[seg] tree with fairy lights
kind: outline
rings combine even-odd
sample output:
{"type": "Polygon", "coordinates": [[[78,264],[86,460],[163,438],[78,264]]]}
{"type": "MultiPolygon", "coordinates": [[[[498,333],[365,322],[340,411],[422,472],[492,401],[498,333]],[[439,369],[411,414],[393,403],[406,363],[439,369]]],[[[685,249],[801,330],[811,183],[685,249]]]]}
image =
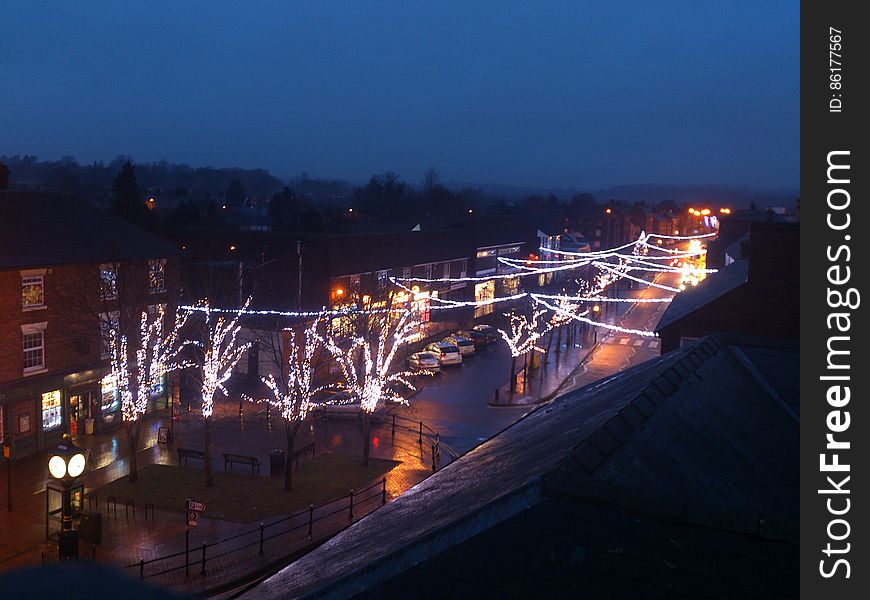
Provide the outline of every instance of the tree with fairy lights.
{"type": "Polygon", "coordinates": [[[278,410],[285,423],[287,450],[285,458],[284,490],[288,491],[292,489],[292,478],[291,459],[294,449],[296,436],[299,429],[312,407],[314,394],[319,391],[312,386],[317,365],[314,357],[319,357],[323,345],[318,332],[323,320],[318,317],[299,333],[292,327],[285,328],[277,335],[278,340],[274,348],[279,367],[277,378],[273,372],[260,378],[272,396],[263,400],[278,410]]]}
{"type": "Polygon", "coordinates": [[[415,391],[415,387],[410,378],[414,373],[407,371],[392,371],[399,349],[410,340],[417,330],[419,317],[405,306],[387,303],[394,308],[375,311],[358,311],[351,321],[355,326],[357,335],[343,340],[332,328],[323,340],[324,345],[339,365],[346,385],[352,396],[360,401],[363,431],[363,461],[367,466],[369,459],[370,433],[370,416],[376,410],[391,402],[407,405],[406,390],[415,391]]]}
{"type": "Polygon", "coordinates": [[[195,310],[204,315],[202,341],[192,341],[191,345],[198,347],[200,351],[198,366],[202,404],[202,414],[204,421],[204,441],[206,486],[211,486],[213,482],[211,451],[211,428],[215,397],[217,393],[227,394],[225,383],[231,376],[236,365],[251,346],[251,342],[240,343],[237,338],[242,326],[237,323],[252,300],[248,298],[244,305],[237,311],[231,320],[221,316],[222,311],[211,308],[207,299],[200,302],[195,310]]]}
{"type": "Polygon", "coordinates": [[[186,344],[179,342],[179,333],[186,325],[190,313],[177,312],[173,328],[165,331],[165,309],[159,305],[153,314],[142,310],[138,335],[132,342],[116,328],[108,329],[111,370],[109,374],[120,400],[122,419],[125,424],[130,444],[130,465],[129,480],[134,483],[138,478],[138,466],[136,452],[140,433],[139,428],[140,418],[145,414],[149,397],[152,391],[163,382],[163,377],[171,371],[188,365],[179,356],[186,344]]]}
{"type": "Polygon", "coordinates": [[[519,356],[525,356],[530,352],[536,351],[543,353],[544,349],[537,346],[538,340],[550,329],[550,325],[541,318],[548,312],[543,309],[532,310],[530,318],[525,315],[513,312],[503,314],[509,319],[510,334],[503,330],[499,329],[500,334],[507,344],[512,356],[511,367],[510,390],[513,394],[516,390],[516,361],[519,356]]]}

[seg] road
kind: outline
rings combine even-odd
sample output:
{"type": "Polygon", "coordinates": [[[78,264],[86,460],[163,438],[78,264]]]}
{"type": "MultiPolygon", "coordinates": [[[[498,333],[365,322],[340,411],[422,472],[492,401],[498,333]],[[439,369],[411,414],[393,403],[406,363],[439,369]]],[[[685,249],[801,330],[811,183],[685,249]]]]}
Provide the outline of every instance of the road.
{"type": "MultiPolygon", "coordinates": [[[[425,423],[440,434],[442,441],[459,454],[464,453],[513,423],[528,412],[530,408],[495,408],[487,404],[497,387],[504,385],[510,378],[510,354],[504,343],[497,343],[478,355],[466,359],[460,367],[445,368],[442,373],[422,382],[423,388],[411,401],[404,413],[425,423]]],[[[599,346],[586,363],[575,372],[564,384],[560,394],[573,390],[659,355],[659,339],[630,334],[609,333],[604,329],[599,329],[598,338],[599,346]]],[[[610,303],[603,321],[625,327],[649,331],[653,329],[666,307],[666,303],[610,303]]],[[[622,291],[618,294],[623,297],[658,298],[673,296],[672,292],[652,287],[622,291]]],[[[661,283],[672,285],[675,275],[663,275],[656,280],[661,283]]],[[[592,347],[594,341],[587,335],[580,343],[592,347]]]]}

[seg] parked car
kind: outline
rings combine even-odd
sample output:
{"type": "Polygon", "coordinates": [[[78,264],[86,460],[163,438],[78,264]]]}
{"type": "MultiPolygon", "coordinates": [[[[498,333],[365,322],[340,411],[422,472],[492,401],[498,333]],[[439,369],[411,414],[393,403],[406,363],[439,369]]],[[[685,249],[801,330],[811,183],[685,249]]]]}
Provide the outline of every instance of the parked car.
{"type": "Polygon", "coordinates": [[[484,333],[479,331],[473,330],[459,330],[453,333],[455,335],[471,339],[475,345],[475,349],[478,350],[488,346],[491,342],[490,338],[484,333]]]}
{"type": "Polygon", "coordinates": [[[423,351],[434,353],[439,358],[440,366],[460,364],[462,363],[462,356],[458,347],[452,344],[443,341],[429,344],[423,351]]]}
{"type": "Polygon", "coordinates": [[[498,329],[490,325],[484,324],[474,325],[473,330],[481,333],[487,336],[491,343],[497,342],[502,339],[498,329]]]}
{"type": "Polygon", "coordinates": [[[476,350],[475,345],[472,339],[465,337],[456,335],[452,335],[444,339],[443,341],[454,345],[458,347],[460,353],[463,357],[473,355],[476,350]]]}
{"type": "Polygon", "coordinates": [[[360,406],[359,398],[350,390],[338,387],[331,387],[316,391],[312,399],[312,406],[311,411],[313,415],[321,417],[327,415],[346,414],[351,415],[359,412],[360,406]]]}
{"type": "Polygon", "coordinates": [[[425,371],[440,372],[440,363],[439,356],[432,352],[427,352],[418,352],[411,355],[408,360],[409,366],[412,370],[419,371],[425,371]]]}

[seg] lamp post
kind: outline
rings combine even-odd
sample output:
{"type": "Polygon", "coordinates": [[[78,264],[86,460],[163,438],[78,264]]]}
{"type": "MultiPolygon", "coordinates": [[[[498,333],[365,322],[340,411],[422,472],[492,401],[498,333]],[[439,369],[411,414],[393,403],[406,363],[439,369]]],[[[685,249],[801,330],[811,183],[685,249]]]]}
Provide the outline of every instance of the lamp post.
{"type": "MultiPolygon", "coordinates": [[[[73,443],[68,434],[64,434],[63,438],[54,450],[48,453],[48,472],[51,480],[61,483],[62,503],[62,512],[61,528],[58,539],[58,558],[63,559],[74,559],[78,557],[78,531],[72,528],[71,488],[75,485],[84,472],[87,460],[84,451],[73,443]]],[[[46,495],[51,486],[47,485],[46,495]]]]}
{"type": "MultiPolygon", "coordinates": [[[[601,308],[599,304],[595,304],[592,308],[593,314],[593,318],[596,322],[599,321],[601,308]]],[[[593,326],[593,344],[597,342],[597,326],[593,326]]]]}

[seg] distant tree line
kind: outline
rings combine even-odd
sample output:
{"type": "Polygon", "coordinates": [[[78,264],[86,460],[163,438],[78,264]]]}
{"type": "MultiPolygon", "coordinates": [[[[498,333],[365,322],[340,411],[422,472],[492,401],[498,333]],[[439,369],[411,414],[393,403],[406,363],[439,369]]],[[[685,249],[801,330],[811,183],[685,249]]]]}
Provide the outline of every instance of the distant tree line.
{"type": "Polygon", "coordinates": [[[576,194],[567,203],[552,194],[531,194],[510,200],[474,187],[452,189],[443,183],[434,167],[425,171],[418,185],[409,184],[393,171],[373,175],[366,184],[354,187],[344,180],[312,179],[305,173],[285,183],[261,169],[197,168],[165,162],[133,164],[129,157],[120,156],[107,164],[98,161],[85,166],[68,156],[56,161],[39,161],[35,156],[0,156],[0,188],[41,190],[76,194],[134,223],[172,237],[187,229],[237,229],[245,216],[266,219],[270,230],[292,232],[350,232],[359,221],[412,223],[441,218],[465,218],[486,214],[521,214],[560,215],[582,218],[597,211],[600,206],[589,193],[576,194]]]}

